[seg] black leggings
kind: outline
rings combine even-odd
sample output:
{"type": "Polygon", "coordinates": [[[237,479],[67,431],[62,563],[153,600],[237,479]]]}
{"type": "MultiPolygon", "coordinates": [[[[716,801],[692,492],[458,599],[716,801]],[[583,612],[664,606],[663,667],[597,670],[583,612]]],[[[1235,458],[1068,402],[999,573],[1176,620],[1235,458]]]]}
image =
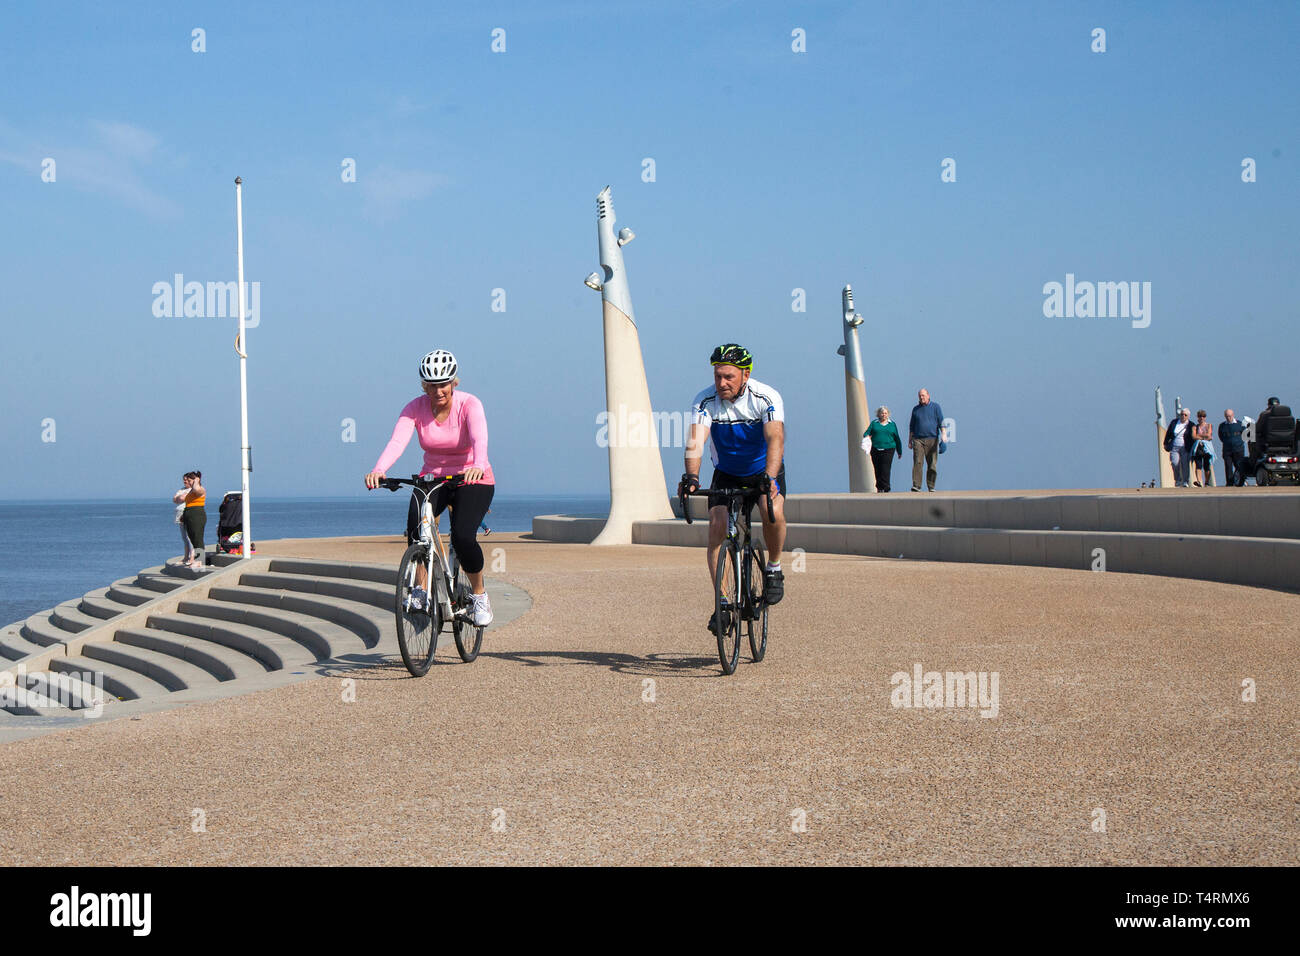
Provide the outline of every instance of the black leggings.
{"type": "MultiPolygon", "coordinates": [[[[489,508],[494,495],[494,484],[463,484],[449,489],[443,485],[431,497],[435,515],[440,515],[449,506],[451,510],[451,524],[450,533],[452,544],[461,565],[468,574],[482,572],[484,561],[482,550],[477,541],[477,532],[489,508]]],[[[409,503],[406,533],[408,545],[414,543],[419,537],[420,494],[413,492],[409,503]]]]}
{"type": "Polygon", "coordinates": [[[185,508],[183,512],[183,527],[191,543],[196,550],[202,550],[206,523],[206,513],[204,508],[199,506],[185,508]]]}
{"type": "Polygon", "coordinates": [[[873,448],[870,453],[875,475],[876,492],[881,493],[889,493],[891,489],[891,471],[894,458],[898,453],[895,448],[881,449],[873,448]]]}

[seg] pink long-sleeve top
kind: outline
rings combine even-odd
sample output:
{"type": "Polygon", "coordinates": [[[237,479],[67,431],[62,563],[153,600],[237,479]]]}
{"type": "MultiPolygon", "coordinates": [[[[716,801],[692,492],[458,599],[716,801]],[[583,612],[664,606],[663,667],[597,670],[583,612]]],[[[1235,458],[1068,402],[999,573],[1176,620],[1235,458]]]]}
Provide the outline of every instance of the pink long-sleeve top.
{"type": "Polygon", "coordinates": [[[385,474],[404,452],[413,432],[417,432],[420,444],[424,451],[424,459],[420,474],[438,476],[458,474],[471,467],[483,468],[485,474],[480,483],[496,484],[487,454],[488,434],[484,409],[479,399],[468,392],[453,391],[450,414],[442,424],[435,420],[430,399],[425,394],[415,398],[402,409],[391,438],[371,471],[385,474]]]}

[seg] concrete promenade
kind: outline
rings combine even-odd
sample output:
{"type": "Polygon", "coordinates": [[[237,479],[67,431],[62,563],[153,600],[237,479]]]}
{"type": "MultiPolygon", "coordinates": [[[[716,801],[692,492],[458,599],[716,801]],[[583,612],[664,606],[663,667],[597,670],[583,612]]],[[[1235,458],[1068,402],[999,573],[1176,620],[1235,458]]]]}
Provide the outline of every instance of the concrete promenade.
{"type": "MultiPolygon", "coordinates": [[[[787,566],[787,599],[775,609],[768,659],[723,678],[705,622],[711,599],[700,551],[642,545],[599,549],[496,534],[482,540],[506,565],[488,576],[526,590],[534,603],[524,616],[487,632],[481,659],[467,666],[447,650],[425,679],[411,679],[397,658],[345,674],[355,680],[355,702],[346,702],[342,674],[58,732],[1,746],[0,851],[14,864],[825,863],[852,864],[1295,864],[1300,857],[1300,787],[1296,743],[1300,720],[1300,595],[1235,585],[1086,570],[947,563],[808,553],[802,573],[787,566]],[[998,672],[998,715],[986,719],[972,708],[892,708],[891,674],[924,670],[998,672]],[[1243,703],[1242,682],[1249,680],[1258,699],[1243,703]]],[[[395,538],[266,542],[261,553],[395,564],[403,545],[395,538]]]]}

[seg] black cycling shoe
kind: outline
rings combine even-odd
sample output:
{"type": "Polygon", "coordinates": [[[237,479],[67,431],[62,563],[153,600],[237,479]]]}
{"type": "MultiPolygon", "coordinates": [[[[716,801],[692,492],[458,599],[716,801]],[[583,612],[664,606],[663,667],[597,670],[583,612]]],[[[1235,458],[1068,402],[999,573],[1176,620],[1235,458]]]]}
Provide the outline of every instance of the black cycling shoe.
{"type": "MultiPolygon", "coordinates": [[[[724,605],[723,609],[724,617],[723,626],[728,629],[730,625],[730,616],[732,609],[730,605],[724,605]]],[[[717,635],[716,622],[717,613],[715,611],[708,620],[707,627],[710,632],[717,635]]]]}
{"type": "Polygon", "coordinates": [[[764,576],[765,602],[768,606],[777,604],[782,600],[784,592],[783,583],[783,572],[779,570],[764,570],[764,576]]]}

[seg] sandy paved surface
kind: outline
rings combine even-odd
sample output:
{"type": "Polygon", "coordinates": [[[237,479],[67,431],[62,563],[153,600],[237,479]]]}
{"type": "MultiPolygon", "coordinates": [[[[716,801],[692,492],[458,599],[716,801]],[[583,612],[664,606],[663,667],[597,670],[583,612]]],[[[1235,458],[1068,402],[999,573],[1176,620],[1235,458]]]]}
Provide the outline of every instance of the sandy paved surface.
{"type": "MultiPolygon", "coordinates": [[[[353,704],[331,678],[13,743],[0,749],[0,850],[11,862],[148,864],[618,863],[1295,864],[1299,856],[1300,595],[1134,575],[809,555],[804,573],[787,572],[787,598],[774,612],[774,638],[766,660],[723,678],[705,622],[711,601],[700,551],[642,546],[602,549],[491,536],[484,549],[503,548],[506,579],[529,590],[535,605],[522,619],[488,632],[479,662],[437,665],[424,680],[410,679],[398,661],[361,674],[353,704]],[[892,708],[890,676],[918,662],[929,670],[998,671],[1001,708],[994,719],[966,710],[892,708]],[[1257,683],[1257,702],[1240,700],[1245,677],[1257,683]],[[806,813],[806,833],[791,832],[798,810],[806,813]],[[1105,812],[1105,833],[1091,829],[1098,807],[1105,812]],[[192,832],[196,809],[203,810],[206,832],[192,832]]],[[[402,546],[396,540],[268,542],[264,551],[395,562],[402,546]]]]}

